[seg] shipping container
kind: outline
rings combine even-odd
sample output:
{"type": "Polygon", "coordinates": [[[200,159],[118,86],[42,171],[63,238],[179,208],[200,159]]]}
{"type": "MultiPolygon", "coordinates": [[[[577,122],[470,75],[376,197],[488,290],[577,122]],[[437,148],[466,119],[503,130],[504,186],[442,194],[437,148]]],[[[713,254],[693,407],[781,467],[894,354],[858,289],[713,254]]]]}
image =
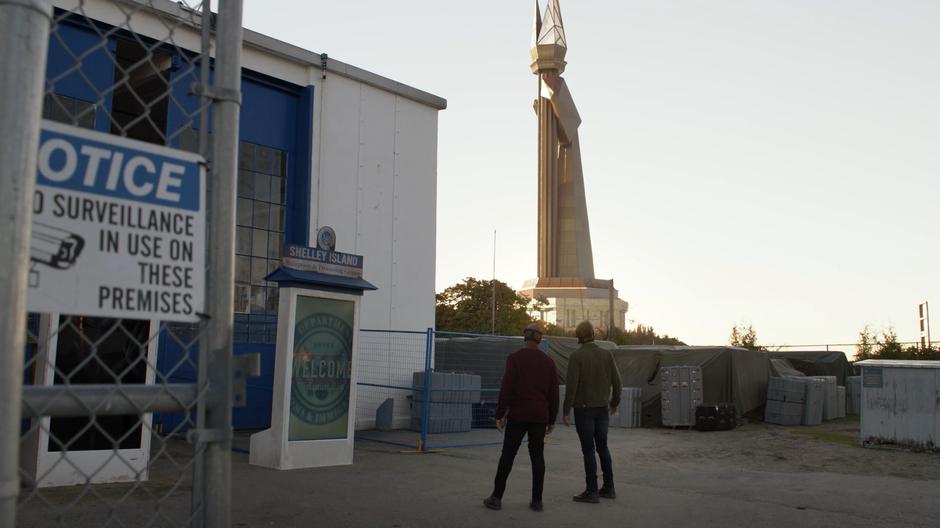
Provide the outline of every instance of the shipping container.
{"type": "Polygon", "coordinates": [[[861,420],[860,441],[865,445],[891,444],[923,449],[940,450],[940,361],[865,360],[855,364],[862,367],[861,394],[861,420]]]}

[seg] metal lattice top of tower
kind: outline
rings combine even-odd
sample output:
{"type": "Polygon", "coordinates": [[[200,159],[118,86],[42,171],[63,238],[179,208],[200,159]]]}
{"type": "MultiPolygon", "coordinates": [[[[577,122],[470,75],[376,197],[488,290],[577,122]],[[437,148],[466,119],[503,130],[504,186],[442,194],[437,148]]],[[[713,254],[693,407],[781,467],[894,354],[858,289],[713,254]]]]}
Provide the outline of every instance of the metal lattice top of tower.
{"type": "Polygon", "coordinates": [[[555,45],[566,48],[567,47],[564,29],[558,0],[550,0],[546,8],[545,16],[540,25],[540,29],[537,44],[542,45],[555,45]]]}
{"type": "Polygon", "coordinates": [[[530,52],[532,60],[532,71],[536,73],[545,70],[556,70],[560,73],[564,71],[565,63],[564,59],[567,50],[567,46],[563,23],[560,9],[559,0],[549,0],[543,18],[539,9],[538,0],[535,1],[532,45],[530,52]]]}

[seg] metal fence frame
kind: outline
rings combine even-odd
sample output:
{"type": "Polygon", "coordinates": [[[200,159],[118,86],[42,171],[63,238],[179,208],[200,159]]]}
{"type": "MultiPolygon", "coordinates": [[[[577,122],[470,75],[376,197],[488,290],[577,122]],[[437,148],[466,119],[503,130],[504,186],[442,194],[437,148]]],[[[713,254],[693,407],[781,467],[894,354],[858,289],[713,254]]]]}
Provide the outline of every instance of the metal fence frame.
{"type": "MultiPolygon", "coordinates": [[[[201,2],[202,13],[192,12],[192,22],[201,25],[201,81],[191,88],[200,98],[200,146],[208,165],[206,228],[207,274],[206,311],[199,346],[198,379],[196,384],[140,384],[23,386],[27,288],[32,209],[48,47],[54,10],[49,0],[0,0],[0,124],[0,164],[6,168],[0,180],[0,238],[8,247],[0,271],[0,419],[0,526],[15,526],[19,488],[20,416],[38,418],[115,415],[184,411],[196,405],[198,422],[189,437],[194,444],[194,468],[191,516],[186,525],[219,528],[231,526],[231,457],[233,382],[234,363],[232,352],[236,191],[242,43],[242,0],[221,0],[217,14],[212,14],[209,0],[201,2]],[[214,80],[209,81],[211,34],[215,29],[214,80]],[[223,131],[208,136],[208,107],[211,102],[212,130],[223,131]]],[[[148,5],[146,1],[112,0],[128,17],[148,5]]],[[[159,339],[163,324],[149,339],[159,339]]]]}
{"type": "MultiPolygon", "coordinates": [[[[436,450],[501,445],[502,440],[484,441],[472,441],[460,443],[435,443],[433,437],[434,433],[430,433],[429,420],[432,394],[444,392],[465,392],[498,394],[500,388],[488,387],[473,388],[469,387],[434,387],[432,381],[436,363],[435,337],[456,337],[516,339],[516,336],[498,336],[487,334],[446,332],[429,328],[424,331],[408,330],[383,330],[361,329],[360,333],[379,335],[425,336],[423,355],[423,387],[418,387],[361,381],[357,382],[357,387],[379,388],[410,392],[413,398],[421,398],[422,412],[417,438],[413,443],[386,438],[377,438],[367,433],[357,433],[356,438],[360,440],[381,443],[406,448],[420,452],[431,452],[436,450]]],[[[542,344],[543,351],[548,349],[549,338],[544,338],[542,344]]],[[[361,366],[363,350],[360,344],[360,364],[361,366]]],[[[415,363],[409,366],[416,369],[421,366],[415,363]]]]}

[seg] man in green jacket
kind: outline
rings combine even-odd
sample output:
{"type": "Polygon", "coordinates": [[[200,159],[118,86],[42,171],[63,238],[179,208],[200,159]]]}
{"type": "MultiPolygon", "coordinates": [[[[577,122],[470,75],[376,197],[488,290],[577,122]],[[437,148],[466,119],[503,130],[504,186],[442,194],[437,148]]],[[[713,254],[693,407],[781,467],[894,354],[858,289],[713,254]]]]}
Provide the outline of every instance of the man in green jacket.
{"type": "Polygon", "coordinates": [[[574,502],[599,503],[599,497],[614,499],[615,495],[611,457],[607,444],[609,416],[616,412],[620,402],[622,387],[621,377],[610,351],[600,348],[594,341],[594,329],[590,322],[584,321],[577,326],[576,335],[581,346],[570,356],[566,380],[566,392],[563,407],[563,423],[570,425],[569,412],[574,409],[575,422],[582,449],[586,479],[586,490],[573,498],[574,502]],[[603,487],[597,489],[597,465],[595,451],[599,457],[603,476],[603,487]]]}

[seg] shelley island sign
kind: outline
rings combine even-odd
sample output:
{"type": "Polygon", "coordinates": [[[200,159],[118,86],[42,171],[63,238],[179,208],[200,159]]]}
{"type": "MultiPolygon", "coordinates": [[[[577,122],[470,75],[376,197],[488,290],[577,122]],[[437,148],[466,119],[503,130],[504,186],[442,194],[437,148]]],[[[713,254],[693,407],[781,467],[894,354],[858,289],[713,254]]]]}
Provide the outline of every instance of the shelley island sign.
{"type": "Polygon", "coordinates": [[[354,278],[362,278],[363,256],[339,252],[320,247],[316,248],[297,245],[288,245],[285,249],[282,265],[287,268],[303,271],[354,278]]]}

